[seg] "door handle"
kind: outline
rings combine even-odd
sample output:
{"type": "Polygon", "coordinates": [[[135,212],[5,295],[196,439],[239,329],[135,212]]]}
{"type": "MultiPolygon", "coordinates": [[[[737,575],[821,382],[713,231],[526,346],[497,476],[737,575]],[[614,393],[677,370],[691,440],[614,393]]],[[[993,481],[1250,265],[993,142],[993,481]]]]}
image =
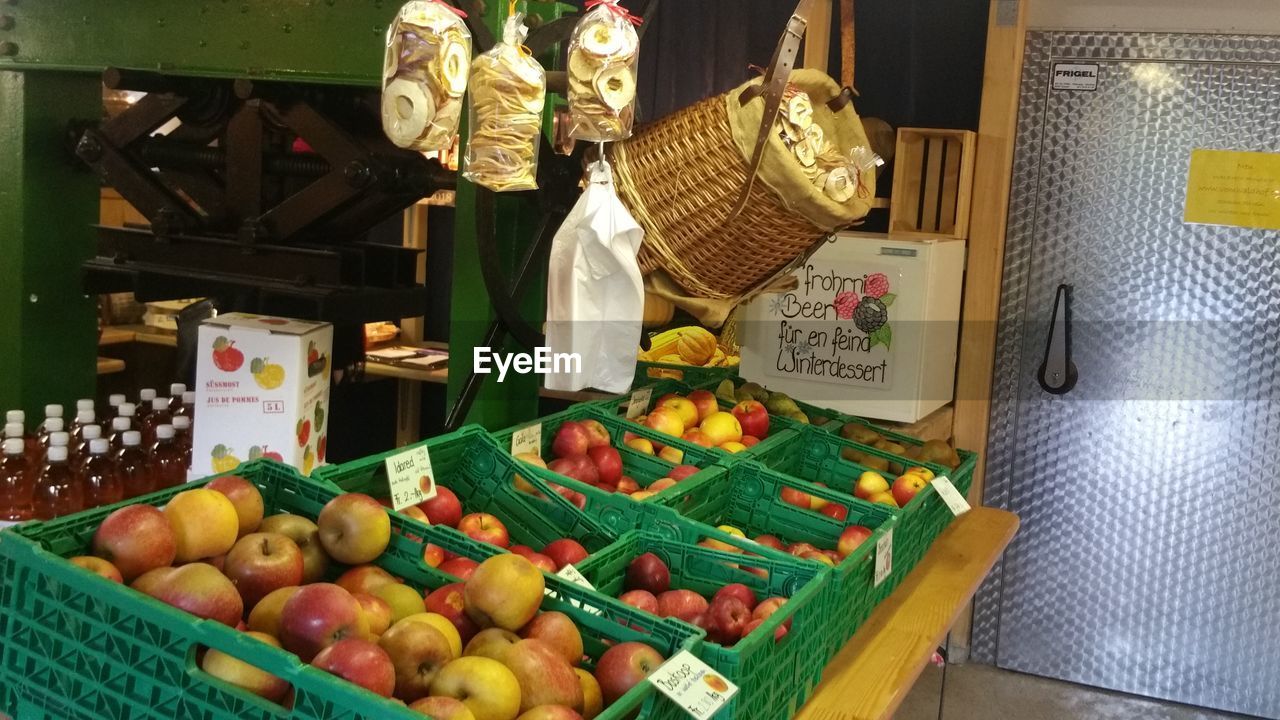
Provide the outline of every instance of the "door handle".
{"type": "Polygon", "coordinates": [[[1072,361],[1071,352],[1071,303],[1073,286],[1066,284],[1060,284],[1056,293],[1044,359],[1039,368],[1037,380],[1044,391],[1056,395],[1066,394],[1074,388],[1078,379],[1077,369],[1072,361]]]}

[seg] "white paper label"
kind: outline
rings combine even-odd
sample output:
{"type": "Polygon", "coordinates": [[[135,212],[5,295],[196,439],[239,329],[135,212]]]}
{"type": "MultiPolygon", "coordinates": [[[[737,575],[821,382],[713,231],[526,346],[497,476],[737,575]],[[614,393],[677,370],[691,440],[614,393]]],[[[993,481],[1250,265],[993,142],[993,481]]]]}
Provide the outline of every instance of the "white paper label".
{"type": "Polygon", "coordinates": [[[648,682],[679,705],[691,716],[700,720],[706,720],[711,717],[738,692],[738,687],[686,650],[681,650],[646,678],[648,682]]]}
{"type": "Polygon", "coordinates": [[[891,527],[876,543],[874,575],[874,586],[878,587],[892,573],[893,537],[893,531],[891,527]]]}
{"type": "Polygon", "coordinates": [[[939,496],[955,516],[959,516],[969,511],[971,507],[965,498],[946,476],[938,476],[931,483],[937,492],[939,496]]]}
{"type": "Polygon", "coordinates": [[[542,441],[542,426],[540,422],[520,429],[513,434],[511,445],[511,454],[516,455],[528,453],[540,456],[542,441]]]}
{"type": "Polygon", "coordinates": [[[646,387],[633,392],[628,406],[626,415],[627,419],[633,419],[645,414],[647,412],[652,395],[652,388],[646,387]]]}
{"type": "MultiPolygon", "coordinates": [[[[585,576],[580,573],[572,564],[567,564],[555,573],[556,576],[578,585],[587,589],[594,590],[594,587],[585,576]]],[[[585,605],[572,598],[565,598],[565,600],[575,607],[600,616],[603,612],[598,608],[589,605],[585,605]]],[[[554,596],[554,592],[548,588],[544,594],[554,596]]]]}
{"type": "Polygon", "coordinates": [[[429,454],[425,444],[386,458],[385,463],[393,509],[397,511],[433,498],[437,493],[429,454]]]}
{"type": "Polygon", "coordinates": [[[1098,90],[1100,65],[1095,64],[1057,63],[1053,66],[1052,89],[1057,90],[1094,91],[1098,90]]]}

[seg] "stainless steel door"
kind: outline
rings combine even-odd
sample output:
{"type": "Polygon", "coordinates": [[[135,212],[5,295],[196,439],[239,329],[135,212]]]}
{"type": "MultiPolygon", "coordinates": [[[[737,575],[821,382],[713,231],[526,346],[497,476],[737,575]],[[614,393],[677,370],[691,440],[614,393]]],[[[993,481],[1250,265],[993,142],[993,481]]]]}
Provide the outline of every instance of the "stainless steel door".
{"type": "MultiPolygon", "coordinates": [[[[1280,38],[1099,33],[1032,33],[1027,44],[1001,314],[986,500],[1022,516],[1021,534],[979,597],[973,655],[1002,667],[1132,693],[1261,716],[1280,717],[1280,314],[1280,232],[1187,225],[1182,222],[1190,153],[1195,148],[1280,152],[1280,38]],[[1056,290],[1061,282],[1074,286],[1072,348],[1079,384],[1066,395],[1050,395],[1037,382],[1056,290]],[[1096,89],[1053,89],[1054,66],[1065,61],[1097,66],[1096,89]]],[[[1088,88],[1092,71],[1086,67],[1078,82],[1088,88]]]]}

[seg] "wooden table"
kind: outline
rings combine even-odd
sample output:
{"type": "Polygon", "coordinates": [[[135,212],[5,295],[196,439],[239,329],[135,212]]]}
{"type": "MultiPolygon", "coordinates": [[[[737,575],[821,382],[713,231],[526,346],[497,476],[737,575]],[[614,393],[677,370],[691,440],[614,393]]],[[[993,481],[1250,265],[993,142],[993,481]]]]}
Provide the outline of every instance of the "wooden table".
{"type": "Polygon", "coordinates": [[[115,325],[103,328],[102,336],[99,341],[100,346],[130,343],[135,342],[160,346],[177,347],[177,336],[175,332],[160,329],[144,325],[115,325]]]}
{"type": "Polygon", "coordinates": [[[926,555],[891,596],[881,603],[862,627],[828,665],[821,683],[796,716],[796,720],[882,720],[893,715],[980,585],[1012,539],[1020,523],[1016,515],[994,508],[976,508],[955,520],[935,542],[926,555]]]}
{"type": "Polygon", "coordinates": [[[112,374],[122,372],[125,368],[125,362],[119,359],[103,357],[98,357],[96,370],[98,375],[112,374]]]}

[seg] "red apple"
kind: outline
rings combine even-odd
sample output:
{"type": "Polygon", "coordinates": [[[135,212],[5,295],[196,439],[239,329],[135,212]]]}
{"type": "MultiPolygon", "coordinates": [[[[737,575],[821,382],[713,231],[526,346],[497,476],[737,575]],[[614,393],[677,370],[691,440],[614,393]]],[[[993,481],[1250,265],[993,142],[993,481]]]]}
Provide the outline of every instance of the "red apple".
{"type": "Polygon", "coordinates": [[[807,551],[798,556],[804,559],[814,561],[829,566],[834,567],[837,561],[832,559],[831,557],[821,550],[815,550],[813,551],[807,551]]]}
{"type": "Polygon", "coordinates": [[[769,413],[763,404],[754,400],[746,400],[736,404],[732,410],[733,416],[737,418],[742,428],[742,435],[749,435],[762,439],[768,436],[769,428],[769,413]]]}
{"type": "Polygon", "coordinates": [[[462,517],[463,513],[462,505],[456,494],[449,488],[436,484],[436,496],[417,505],[423,511],[432,525],[443,525],[456,528],[462,517]]]}
{"type": "Polygon", "coordinates": [[[719,410],[718,402],[715,396],[711,391],[704,389],[698,389],[691,392],[687,395],[688,400],[692,402],[697,410],[699,422],[704,419],[709,415],[719,410]]]}
{"type": "Polygon", "coordinates": [[[425,607],[427,612],[439,614],[447,619],[457,629],[462,643],[468,643],[481,629],[466,615],[465,610],[464,583],[453,583],[439,587],[425,597],[425,607]]]}
{"type": "Polygon", "coordinates": [[[799,490],[785,485],[780,492],[780,497],[783,502],[805,509],[810,509],[810,495],[799,490]]]}
{"type": "Polygon", "coordinates": [[[713,447],[713,442],[700,428],[692,428],[685,431],[681,436],[683,440],[690,442],[699,446],[708,448],[713,447]]]}
{"type": "Polygon", "coordinates": [[[555,564],[557,571],[567,565],[579,563],[587,557],[588,553],[582,545],[573,539],[562,538],[547,544],[541,552],[551,559],[555,564]]]}
{"type": "Polygon", "coordinates": [[[786,548],[786,552],[797,557],[802,557],[804,553],[813,552],[817,552],[819,549],[811,544],[803,542],[797,542],[799,543],[794,543],[786,548]]]}
{"type": "Polygon", "coordinates": [[[469,558],[456,557],[441,564],[438,568],[440,571],[457,577],[462,580],[468,580],[479,564],[479,563],[469,558]]]}
{"type": "Polygon", "coordinates": [[[350,593],[335,584],[325,583],[315,583],[301,588],[287,599],[281,613],[280,628],[280,639],[284,648],[296,654],[305,662],[311,661],[321,650],[345,638],[362,638],[368,630],[360,604],[350,593]]]}
{"type": "Polygon", "coordinates": [[[761,441],[758,437],[751,435],[744,435],[739,442],[747,449],[756,445],[761,441]]]}
{"type": "Polygon", "coordinates": [[[743,602],[748,611],[753,610],[757,604],[757,599],[755,593],[748,587],[741,583],[734,583],[721,587],[713,597],[712,602],[713,606],[716,600],[722,597],[735,597],[743,602]]]}
{"type": "Polygon", "coordinates": [[[838,552],[834,550],[825,549],[821,551],[821,552],[833,561],[834,564],[838,564],[844,558],[838,552]]]}
{"type": "Polygon", "coordinates": [[[647,612],[657,615],[659,611],[658,601],[654,594],[646,590],[631,590],[622,594],[619,598],[623,603],[647,612]]]}
{"type": "Polygon", "coordinates": [[[839,537],[836,551],[842,558],[846,557],[852,553],[873,534],[872,530],[864,526],[854,525],[845,528],[839,537]]]}
{"type": "Polygon", "coordinates": [[[668,477],[653,481],[645,490],[655,494],[677,485],[677,480],[668,477]]]}
{"type": "Polygon", "coordinates": [[[396,578],[380,567],[373,565],[362,565],[348,569],[333,582],[352,594],[361,593],[372,594],[374,590],[383,585],[397,582],[396,578]]]}
{"type": "Polygon", "coordinates": [[[295,543],[287,537],[278,533],[251,533],[240,538],[228,553],[224,562],[223,573],[232,581],[247,607],[251,608],[270,592],[281,588],[301,585],[304,568],[302,553],[295,543]]]}
{"type": "Polygon", "coordinates": [[[591,448],[588,452],[588,456],[597,469],[597,482],[616,485],[623,476],[623,466],[621,457],[617,449],[606,445],[591,448]]]}
{"type": "Polygon", "coordinates": [[[383,553],[390,541],[390,515],[373,497],[358,493],[347,493],[333,498],[321,509],[316,522],[319,529],[319,539],[325,550],[331,558],[345,564],[359,564],[371,562],[383,553]]]}
{"type": "Polygon", "coordinates": [[[565,421],[557,430],[551,448],[553,455],[557,458],[564,458],[585,455],[590,447],[592,437],[587,428],[577,421],[565,421]]]}
{"type": "Polygon", "coordinates": [[[891,487],[891,492],[899,507],[905,507],[917,494],[930,483],[925,477],[914,473],[908,473],[897,478],[891,487]]]}
{"type": "Polygon", "coordinates": [[[777,550],[784,550],[784,545],[782,541],[774,535],[768,534],[763,534],[754,538],[754,541],[759,544],[777,550]]]}
{"type": "Polygon", "coordinates": [[[224,475],[216,478],[209,482],[205,487],[223,493],[235,507],[239,523],[239,536],[242,537],[250,533],[257,531],[264,515],[264,504],[259,489],[240,475],[224,475]]]}
{"type": "MultiPolygon", "coordinates": [[[[210,647],[200,661],[201,669],[213,676],[254,694],[275,702],[282,701],[290,689],[288,682],[235,657],[210,647]]],[[[279,648],[279,642],[272,636],[258,632],[247,632],[249,636],[265,644],[279,648]]]]}
{"type": "Polygon", "coordinates": [[[386,632],[392,624],[394,619],[393,608],[382,598],[364,593],[356,593],[352,595],[361,606],[370,635],[377,637],[386,632]]]}
{"type": "MultiPolygon", "coordinates": [[[[760,602],[752,613],[752,619],[765,620],[785,604],[786,599],[781,597],[772,597],[760,602]]],[[[788,618],[783,625],[789,629],[791,625],[791,618],[788,618]]]]}
{"type": "Polygon", "coordinates": [[[609,432],[600,421],[592,419],[578,421],[588,435],[588,448],[604,447],[612,445],[612,441],[609,432]]]}
{"type": "Polygon", "coordinates": [[[123,584],[123,577],[119,570],[113,564],[102,558],[94,556],[77,556],[68,559],[70,563],[112,581],[123,584]]]}
{"type": "MultiPolygon", "coordinates": [[[[744,638],[752,633],[757,628],[767,620],[761,617],[760,619],[751,619],[744,628],[743,633],[744,638]]],[[[788,633],[788,628],[784,625],[780,625],[775,631],[774,636],[775,642],[780,640],[788,633]]]]}
{"type": "MultiPolygon", "coordinates": [[[[817,496],[811,495],[810,498],[810,510],[821,511],[828,503],[828,501],[817,496]]],[[[815,485],[820,487],[827,488],[827,484],[820,482],[816,482],[815,485]]]]}
{"type": "Polygon", "coordinates": [[[617,492],[629,495],[636,492],[640,489],[638,483],[632,478],[623,476],[617,485],[617,492]]]}
{"type": "Polygon", "coordinates": [[[604,652],[596,666],[595,677],[599,683],[606,706],[615,702],[624,695],[633,687],[645,681],[647,677],[665,661],[664,657],[650,646],[637,642],[624,642],[610,648],[604,652]]]}
{"type": "Polygon", "coordinates": [[[304,573],[303,582],[307,584],[320,581],[326,574],[330,559],[319,540],[319,530],[315,523],[308,519],[298,515],[286,514],[278,514],[263,519],[258,531],[279,533],[293,540],[302,552],[304,564],[304,573]]]}
{"type": "Polygon", "coordinates": [[[686,429],[680,413],[671,408],[656,408],[645,418],[643,425],[662,433],[676,437],[681,437],[686,429]]]}
{"type": "Polygon", "coordinates": [[[684,464],[678,465],[671,470],[667,472],[666,476],[678,482],[683,480],[690,476],[696,474],[701,469],[693,465],[684,464]]]}
{"type": "Polygon", "coordinates": [[[439,567],[444,560],[444,551],[441,547],[434,544],[429,543],[424,546],[423,563],[430,567],[439,567]]]}
{"type": "Polygon", "coordinates": [[[316,667],[353,683],[383,697],[391,697],[396,687],[396,669],[388,653],[376,644],[364,639],[351,637],[338,641],[322,650],[314,657],[312,664],[316,667]]]}
{"type": "Polygon", "coordinates": [[[198,617],[217,621],[234,628],[243,617],[244,603],[231,581],[215,568],[205,563],[189,563],[158,577],[156,581],[144,583],[145,575],[135,584],[135,589],[147,588],[143,591],[161,601],[198,617]]]}
{"type": "Polygon", "coordinates": [[[539,640],[555,651],[557,655],[572,667],[581,664],[584,651],[583,641],[579,630],[573,619],[563,613],[554,611],[540,613],[520,630],[520,636],[527,639],[531,638],[539,640]]]}
{"type": "Polygon", "coordinates": [[[847,519],[848,509],[844,506],[833,503],[828,503],[818,511],[822,514],[842,522],[847,519]]]}
{"type": "Polygon", "coordinates": [[[705,598],[693,591],[684,589],[664,591],[657,596],[660,617],[674,617],[691,623],[696,616],[708,610],[709,604],[705,598]]]}
{"type": "MultiPolygon", "coordinates": [[[[394,695],[401,700],[411,702],[428,696],[430,684],[443,666],[455,658],[455,652],[445,634],[427,622],[410,621],[396,623],[378,639],[378,646],[390,657],[395,673],[394,695]]],[[[333,651],[333,646],[324,652],[333,651]]]]}
{"type": "Polygon", "coordinates": [[[409,709],[416,711],[435,720],[475,720],[474,714],[462,701],[452,697],[442,696],[429,696],[416,701],[409,705],[409,709]]]}
{"type": "Polygon", "coordinates": [[[743,631],[746,625],[751,619],[750,609],[735,595],[718,595],[710,604],[708,611],[710,619],[710,631],[709,640],[723,645],[731,645],[737,642],[743,635],[743,631]]]}
{"type": "Polygon", "coordinates": [[[169,566],[174,562],[176,551],[175,539],[169,522],[163,512],[153,506],[140,504],[119,508],[108,515],[95,531],[92,541],[92,554],[111,562],[118,569],[125,582],[129,582],[150,570],[169,566]]]}
{"type": "Polygon", "coordinates": [[[474,540],[505,548],[509,546],[510,540],[507,528],[496,516],[486,513],[472,513],[464,516],[459,523],[457,529],[474,540]]]}
{"type": "Polygon", "coordinates": [[[645,590],[655,595],[667,592],[670,588],[670,574],[668,566],[656,554],[649,552],[638,556],[631,561],[626,569],[625,586],[627,590],[645,590]]]}

